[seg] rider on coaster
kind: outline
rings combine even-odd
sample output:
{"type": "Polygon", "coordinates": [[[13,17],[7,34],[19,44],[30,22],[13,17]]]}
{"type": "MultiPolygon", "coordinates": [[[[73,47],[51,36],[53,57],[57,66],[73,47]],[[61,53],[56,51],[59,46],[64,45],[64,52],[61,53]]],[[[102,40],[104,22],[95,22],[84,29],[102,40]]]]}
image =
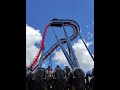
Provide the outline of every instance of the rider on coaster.
{"type": "Polygon", "coordinates": [[[89,86],[90,82],[89,76],[90,77],[92,77],[93,79],[94,75],[94,69],[93,67],[92,71],[88,71],[86,74],[86,78],[85,76],[86,81],[86,85],[89,86]]]}
{"type": "Polygon", "coordinates": [[[58,64],[53,72],[53,74],[54,76],[57,70],[62,70],[60,66],[58,64]]]}
{"type": "Polygon", "coordinates": [[[48,68],[46,70],[46,77],[48,78],[52,78],[53,71],[52,70],[50,66],[48,66],[48,68]]]}

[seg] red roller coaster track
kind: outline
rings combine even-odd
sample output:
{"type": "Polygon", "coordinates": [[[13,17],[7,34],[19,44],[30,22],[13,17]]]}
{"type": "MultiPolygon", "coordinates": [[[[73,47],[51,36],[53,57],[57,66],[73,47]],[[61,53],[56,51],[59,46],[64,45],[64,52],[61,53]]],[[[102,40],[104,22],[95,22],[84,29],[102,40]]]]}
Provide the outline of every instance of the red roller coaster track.
{"type": "Polygon", "coordinates": [[[39,51],[35,57],[32,63],[29,67],[34,67],[34,66],[38,59],[41,53],[43,48],[44,48],[44,40],[46,35],[46,31],[47,31],[49,25],[47,25],[45,29],[43,34],[42,41],[39,51]]]}

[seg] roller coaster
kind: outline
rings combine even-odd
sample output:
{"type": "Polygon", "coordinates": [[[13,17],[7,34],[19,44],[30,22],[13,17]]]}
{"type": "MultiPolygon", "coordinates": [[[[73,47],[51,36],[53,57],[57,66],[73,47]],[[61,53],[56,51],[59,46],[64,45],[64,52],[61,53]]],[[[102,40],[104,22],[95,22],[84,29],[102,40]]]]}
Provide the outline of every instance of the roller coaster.
{"type": "MultiPolygon", "coordinates": [[[[80,28],[78,24],[78,23],[73,20],[65,19],[52,19],[49,24],[46,25],[43,35],[42,40],[39,51],[38,52],[33,61],[29,66],[28,68],[27,66],[27,71],[29,68],[30,72],[34,72],[35,71],[34,79],[34,80],[38,80],[39,79],[35,79],[36,78],[40,76],[41,76],[43,80],[42,79],[42,83],[48,82],[46,81],[46,77],[45,73],[46,75],[46,71],[42,66],[43,62],[47,62],[48,59],[47,59],[51,54],[52,53],[59,47],[60,47],[64,54],[72,70],[71,72],[70,68],[66,67],[69,70],[67,71],[68,70],[63,71],[63,76],[65,78],[65,77],[68,78],[67,76],[71,75],[70,76],[72,77],[68,80],[72,80],[72,82],[71,87],[73,84],[75,87],[76,88],[72,89],[72,86],[71,88],[67,88],[65,83],[63,84],[65,85],[61,86],[61,89],[56,88],[58,87],[56,83],[60,82],[59,81],[55,76],[57,75],[60,77],[63,77],[58,75],[61,75],[60,74],[56,74],[57,70],[51,75],[53,75],[52,78],[50,86],[48,89],[43,88],[35,89],[35,88],[31,90],[57,90],[57,89],[59,90],[94,90],[87,87],[89,86],[88,84],[86,88],[85,79],[85,75],[79,64],[74,51],[70,42],[72,41],[79,36],[80,36],[80,37],[88,51],[90,55],[94,62],[94,59],[87,46],[82,38],[80,34],[80,28]],[[49,27],[51,27],[51,29],[57,41],[58,42],[55,42],[49,50],[48,50],[44,53],[45,46],[44,43],[46,35],[46,33],[49,27]],[[64,33],[65,37],[66,38],[63,38],[59,39],[56,33],[53,29],[53,27],[63,28],[64,33]],[[65,29],[66,26],[72,27],[73,31],[73,33],[69,38],[68,35],[65,29]],[[67,52],[63,46],[63,44],[67,44],[68,52],[67,52]],[[43,72],[43,77],[42,74],[42,70],[43,72]],[[39,75],[37,74],[39,71],[39,75]],[[78,84],[76,82],[77,80],[78,84]],[[56,81],[57,79],[58,81],[56,81]],[[81,87],[78,87],[79,86],[81,87]],[[51,87],[53,88],[50,88],[51,87]],[[63,87],[65,88],[62,88],[63,87]]],[[[88,80],[88,76],[89,76],[93,77],[94,75],[90,73],[88,74],[87,72],[87,82],[89,82],[88,80]]],[[[67,83],[64,79],[60,79],[62,80],[67,83]]],[[[39,82],[33,82],[37,84],[39,84],[37,83],[39,82]]],[[[43,86],[42,84],[41,87],[43,86]]],[[[39,83],[40,84],[40,81],[39,83]]]]}

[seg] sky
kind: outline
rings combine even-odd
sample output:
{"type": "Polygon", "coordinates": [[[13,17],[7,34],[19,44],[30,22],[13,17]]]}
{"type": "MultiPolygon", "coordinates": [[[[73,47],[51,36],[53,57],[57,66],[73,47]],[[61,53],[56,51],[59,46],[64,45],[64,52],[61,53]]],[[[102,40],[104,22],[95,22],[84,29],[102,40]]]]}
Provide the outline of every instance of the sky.
{"type": "MultiPolygon", "coordinates": [[[[43,34],[44,29],[51,19],[55,18],[64,19],[69,19],[74,20],[79,24],[81,32],[80,33],[80,34],[85,41],[89,49],[94,56],[94,0],[26,0],[26,62],[27,66],[29,65],[37,53],[41,43],[41,39],[43,34]]],[[[76,56],[81,67],[85,72],[92,69],[94,67],[94,63],[91,58],[84,45],[79,36],[75,39],[75,40],[71,42],[73,48],[75,52],[76,56]]],[[[55,68],[55,66],[59,64],[63,69],[65,65],[69,65],[61,49],[55,53],[52,58],[53,62],[52,63],[53,68],[55,68]]],[[[49,27],[47,32],[45,40],[45,51],[47,51],[56,41],[56,40],[53,34],[50,29],[49,27]]],[[[58,28],[54,28],[54,31],[58,34],[56,35],[60,38],[64,37],[64,34],[62,29],[58,28]]],[[[66,30],[69,36],[73,33],[72,29],[68,27],[66,27],[66,30]]],[[[46,67],[48,66],[48,62],[42,66],[46,67]]],[[[64,44],[65,49],[67,50],[66,46],[64,44]]]]}

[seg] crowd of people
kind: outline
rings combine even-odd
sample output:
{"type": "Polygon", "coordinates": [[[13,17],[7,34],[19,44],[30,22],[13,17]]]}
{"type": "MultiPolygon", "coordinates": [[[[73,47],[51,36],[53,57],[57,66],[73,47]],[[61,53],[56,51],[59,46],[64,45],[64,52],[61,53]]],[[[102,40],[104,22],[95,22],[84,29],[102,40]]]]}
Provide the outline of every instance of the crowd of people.
{"type": "Polygon", "coordinates": [[[79,69],[77,70],[76,68],[76,72],[74,69],[74,71],[69,68],[71,67],[65,66],[65,67],[63,70],[58,64],[54,70],[52,70],[51,66],[49,66],[45,69],[46,68],[39,68],[35,71],[32,71],[27,68],[26,69],[26,90],[94,90],[94,70],[93,68],[92,72],[92,74],[89,70],[85,76],[83,71],[82,73],[79,69]],[[92,79],[89,79],[89,77],[92,77],[92,79]],[[84,79],[81,79],[82,78],[84,79]]]}

